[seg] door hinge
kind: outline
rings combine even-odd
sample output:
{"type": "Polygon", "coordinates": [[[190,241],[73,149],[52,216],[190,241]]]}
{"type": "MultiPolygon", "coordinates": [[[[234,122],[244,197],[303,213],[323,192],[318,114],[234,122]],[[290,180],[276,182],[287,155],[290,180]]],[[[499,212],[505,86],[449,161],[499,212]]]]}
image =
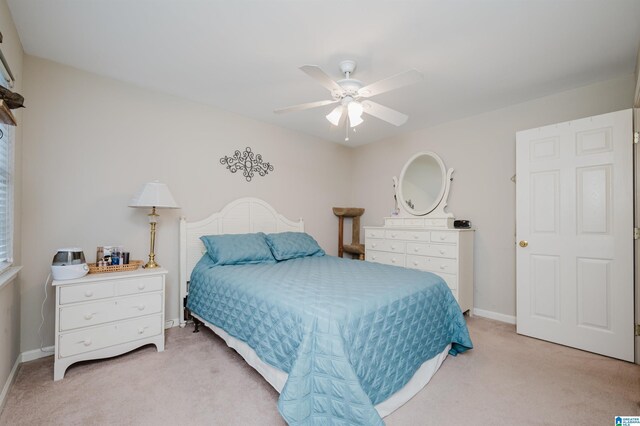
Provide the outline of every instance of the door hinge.
{"type": "Polygon", "coordinates": [[[634,144],[638,144],[640,139],[640,132],[634,132],[634,138],[633,140],[634,144]]]}
{"type": "Polygon", "coordinates": [[[636,240],[640,239],[640,228],[634,228],[633,235],[634,240],[636,240]]]}
{"type": "Polygon", "coordinates": [[[640,324],[635,324],[635,336],[640,336],[640,324]]]}

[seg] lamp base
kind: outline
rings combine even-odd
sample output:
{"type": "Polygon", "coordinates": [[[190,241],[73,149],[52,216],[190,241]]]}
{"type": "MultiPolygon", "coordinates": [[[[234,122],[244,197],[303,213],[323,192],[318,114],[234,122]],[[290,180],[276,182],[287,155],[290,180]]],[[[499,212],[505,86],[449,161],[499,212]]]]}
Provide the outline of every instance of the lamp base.
{"type": "Polygon", "coordinates": [[[145,269],[149,269],[158,268],[161,266],[155,262],[150,260],[150,261],[145,264],[144,267],[145,269]]]}

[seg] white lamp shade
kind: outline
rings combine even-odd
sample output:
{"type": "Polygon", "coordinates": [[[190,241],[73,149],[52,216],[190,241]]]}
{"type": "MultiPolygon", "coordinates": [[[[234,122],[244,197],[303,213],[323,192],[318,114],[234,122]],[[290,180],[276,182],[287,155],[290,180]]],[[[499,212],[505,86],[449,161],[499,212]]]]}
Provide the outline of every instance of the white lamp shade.
{"type": "Polygon", "coordinates": [[[348,104],[348,114],[351,127],[355,127],[363,122],[363,120],[361,117],[363,113],[363,105],[356,101],[353,101],[348,104]]]}
{"type": "Polygon", "coordinates": [[[172,195],[167,185],[158,181],[145,183],[138,193],[136,193],[129,203],[129,207],[141,207],[149,208],[153,207],[162,208],[179,208],[172,195]]]}
{"type": "Polygon", "coordinates": [[[344,106],[340,105],[336,107],[335,107],[330,113],[326,115],[327,120],[334,126],[338,126],[338,125],[343,113],[343,107],[344,106]]]}

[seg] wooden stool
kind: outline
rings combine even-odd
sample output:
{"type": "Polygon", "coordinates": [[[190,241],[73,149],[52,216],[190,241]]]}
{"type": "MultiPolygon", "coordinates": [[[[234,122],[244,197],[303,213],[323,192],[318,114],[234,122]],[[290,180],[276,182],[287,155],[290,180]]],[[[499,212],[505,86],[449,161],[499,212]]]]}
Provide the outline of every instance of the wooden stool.
{"type": "Polygon", "coordinates": [[[365,249],[364,244],[360,244],[359,240],[360,234],[360,218],[366,209],[360,208],[348,208],[334,207],[333,212],[339,219],[338,242],[338,256],[342,258],[345,251],[355,256],[360,260],[364,260],[365,249]],[[343,243],[343,238],[344,218],[348,217],[352,218],[352,240],[351,244],[345,245],[343,243]]]}

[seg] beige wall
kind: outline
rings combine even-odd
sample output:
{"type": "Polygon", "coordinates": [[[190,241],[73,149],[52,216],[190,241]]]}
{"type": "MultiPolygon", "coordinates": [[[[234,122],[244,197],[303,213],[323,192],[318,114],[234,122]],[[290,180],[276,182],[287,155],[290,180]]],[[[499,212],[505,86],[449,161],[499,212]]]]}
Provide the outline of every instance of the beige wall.
{"type": "MultiPolygon", "coordinates": [[[[0,289],[0,393],[20,352],[20,283],[18,279],[0,289]]],[[[23,50],[9,10],[5,0],[0,0],[0,30],[3,35],[3,42],[0,46],[9,64],[16,79],[14,90],[19,93],[23,93],[22,71],[23,59],[23,50]]],[[[23,117],[22,110],[14,111],[19,124],[15,134],[15,183],[14,206],[14,256],[16,264],[20,264],[21,242],[21,195],[22,131],[23,117]]]]}
{"type": "Polygon", "coordinates": [[[431,150],[440,155],[447,166],[455,169],[448,208],[460,219],[470,219],[476,231],[475,250],[475,308],[515,316],[515,185],[510,179],[515,173],[515,132],[535,127],[628,108],[633,104],[635,80],[633,74],[620,78],[580,88],[452,122],[355,149],[353,167],[353,205],[366,208],[363,225],[379,225],[394,207],[391,176],[397,176],[410,156],[420,151],[431,150]]]}
{"type": "MultiPolygon", "coordinates": [[[[57,248],[70,245],[83,247],[88,261],[95,261],[95,246],[109,244],[122,244],[130,250],[134,259],[144,259],[148,253],[149,228],[145,211],[127,207],[129,200],[143,183],[156,179],[167,183],[182,210],[161,210],[156,251],[158,262],[168,269],[166,319],[178,317],[178,219],[181,214],[192,220],[200,219],[240,196],[253,196],[265,199],[290,219],[305,218],[306,229],[330,253],[337,252],[337,221],[330,210],[332,206],[349,204],[351,152],[348,148],[185,100],[146,90],[30,56],[25,56],[24,78],[29,108],[25,111],[24,162],[23,245],[22,351],[37,348],[39,344],[36,332],[40,321],[39,307],[42,300],[42,284],[47,276],[52,257],[57,248]],[[265,177],[256,177],[247,183],[240,174],[230,174],[218,159],[249,146],[276,169],[265,177]]],[[[53,298],[46,308],[45,345],[53,344],[53,298]]]]}

